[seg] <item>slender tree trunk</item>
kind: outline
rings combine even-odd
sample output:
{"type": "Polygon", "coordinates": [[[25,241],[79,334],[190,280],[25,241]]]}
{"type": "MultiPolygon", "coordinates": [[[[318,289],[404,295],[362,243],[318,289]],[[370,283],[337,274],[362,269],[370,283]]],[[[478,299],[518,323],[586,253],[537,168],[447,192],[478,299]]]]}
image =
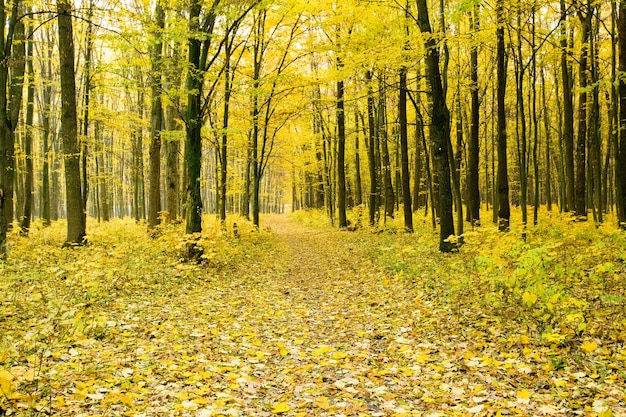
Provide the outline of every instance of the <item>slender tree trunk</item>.
{"type": "Polygon", "coordinates": [[[565,164],[566,198],[562,205],[565,211],[571,211],[575,210],[575,176],[574,153],[574,112],[572,86],[572,79],[569,60],[569,56],[568,37],[565,25],[567,21],[567,8],[565,0],[561,0],[560,4],[561,10],[561,32],[560,36],[561,56],[561,73],[563,89],[563,140],[565,155],[564,160],[565,164]]]}
{"type": "Polygon", "coordinates": [[[82,244],[86,235],[85,213],[83,209],[80,168],[80,150],[78,138],[78,130],[76,108],[76,90],[75,86],[73,30],[70,0],[59,0],[57,4],[61,87],[61,136],[63,145],[66,183],[67,229],[66,244],[73,245],[82,244]]]}
{"type": "Polygon", "coordinates": [[[452,209],[452,191],[450,181],[450,169],[448,149],[447,145],[450,140],[450,117],[441,80],[439,65],[439,54],[436,43],[432,33],[426,0],[417,0],[418,24],[422,33],[425,34],[425,44],[426,54],[425,58],[427,75],[431,90],[432,104],[432,119],[430,132],[436,161],[439,186],[440,232],[439,250],[443,252],[450,252],[455,248],[455,244],[449,238],[454,235],[454,223],[452,209]]]}
{"type": "Polygon", "coordinates": [[[582,29],[581,40],[582,43],[579,62],[579,92],[578,125],[576,155],[575,207],[578,220],[587,220],[586,186],[587,151],[587,98],[588,76],[588,63],[589,43],[591,32],[591,19],[592,15],[589,6],[583,6],[586,10],[579,10],[579,15],[581,22],[582,29]]]}
{"type": "Polygon", "coordinates": [[[93,36],[92,37],[93,29],[92,19],[93,13],[93,0],[90,0],[88,5],[87,20],[87,27],[85,51],[83,94],[83,120],[82,139],[80,140],[81,154],[81,173],[82,185],[83,211],[87,214],[87,206],[89,186],[88,177],[88,154],[89,150],[88,143],[88,139],[90,120],[90,106],[91,84],[91,66],[92,58],[93,36]]]}
{"type": "Polygon", "coordinates": [[[546,140],[545,166],[546,174],[546,196],[547,210],[552,212],[552,193],[551,184],[552,178],[551,171],[552,173],[551,158],[551,133],[550,112],[547,106],[545,78],[545,68],[542,68],[541,73],[542,102],[544,121],[544,125],[546,140]]]}
{"type": "MultiPolygon", "coordinates": [[[[622,198],[618,202],[621,208],[618,212],[619,216],[619,224],[621,228],[626,230],[626,81],[623,77],[619,77],[618,93],[619,97],[619,145],[616,170],[619,178],[620,194],[617,194],[622,198]]],[[[619,12],[617,22],[618,44],[618,53],[619,59],[618,68],[618,72],[622,74],[626,73],[626,2],[619,2],[618,8],[619,12]]]]}
{"type": "Polygon", "coordinates": [[[522,214],[523,233],[525,237],[528,220],[527,206],[528,184],[528,146],[526,115],[526,107],[524,99],[524,86],[525,72],[526,68],[523,57],[522,42],[522,31],[521,14],[517,15],[517,55],[515,76],[516,80],[517,116],[516,121],[518,125],[517,134],[517,142],[518,160],[520,184],[520,203],[522,214]]]}
{"type": "Polygon", "coordinates": [[[231,64],[232,40],[228,39],[226,42],[225,53],[224,88],[223,117],[222,123],[221,146],[220,155],[221,159],[220,164],[220,209],[219,218],[223,227],[226,222],[226,210],[227,188],[228,171],[227,167],[228,161],[228,141],[229,115],[229,107],[230,103],[232,79],[231,78],[231,64]]]}
{"type": "Polygon", "coordinates": [[[496,31],[497,43],[496,72],[497,84],[497,149],[498,163],[497,180],[498,202],[498,227],[500,231],[508,231],[510,220],[509,190],[508,175],[507,146],[506,117],[505,101],[506,89],[506,64],[504,34],[504,9],[503,0],[498,0],[496,7],[498,26],[496,31]]]}
{"type": "Polygon", "coordinates": [[[376,130],[374,108],[374,94],[372,86],[372,80],[373,76],[372,71],[367,70],[365,78],[367,82],[367,88],[368,92],[367,101],[368,125],[368,138],[369,142],[368,151],[368,158],[370,185],[369,211],[370,225],[373,226],[376,224],[376,217],[378,197],[378,191],[377,184],[378,182],[376,165],[376,130]]]}
{"type": "Polygon", "coordinates": [[[153,35],[155,39],[151,49],[152,70],[150,83],[151,89],[151,128],[150,132],[151,138],[150,153],[149,207],[148,218],[148,228],[153,230],[159,223],[159,214],[161,210],[161,197],[160,190],[161,168],[161,132],[163,129],[163,107],[161,98],[163,82],[162,67],[161,61],[162,57],[163,45],[162,36],[160,32],[165,27],[165,14],[160,0],[157,0],[154,11],[156,27],[158,32],[153,35]]]}
{"type": "Polygon", "coordinates": [[[260,83],[260,74],[262,62],[262,47],[264,42],[265,22],[265,11],[263,10],[258,14],[256,24],[254,28],[255,34],[254,45],[253,78],[253,89],[254,87],[252,117],[253,121],[252,136],[252,172],[253,176],[252,181],[252,214],[254,226],[258,228],[260,220],[259,218],[260,204],[259,200],[260,186],[260,180],[259,147],[259,139],[260,131],[259,120],[260,112],[258,90],[260,83]]]}
{"type": "Polygon", "coordinates": [[[0,23],[6,30],[6,36],[4,30],[0,31],[0,85],[0,259],[6,258],[6,240],[7,232],[11,226],[14,217],[13,204],[15,173],[14,144],[14,132],[21,103],[22,78],[24,71],[23,60],[25,55],[23,42],[16,42],[16,45],[12,46],[14,38],[18,41],[24,38],[24,29],[23,24],[17,22],[18,9],[19,1],[13,2],[11,16],[7,22],[4,1],[0,1],[0,23]],[[9,64],[13,62],[13,76],[9,76],[9,64]],[[19,80],[19,88],[14,84],[19,80]],[[10,99],[6,96],[8,91],[10,99]]]}
{"type": "Polygon", "coordinates": [[[385,208],[385,216],[394,219],[395,197],[391,175],[391,167],[388,143],[387,120],[386,97],[386,89],[383,78],[384,74],[382,75],[379,85],[380,94],[379,92],[378,123],[378,138],[380,143],[381,159],[383,171],[382,174],[385,208]]]}
{"type": "MultiPolygon", "coordinates": [[[[27,72],[27,96],[24,141],[24,149],[26,169],[24,183],[24,202],[20,227],[23,234],[28,234],[29,229],[32,216],[33,200],[34,176],[33,155],[32,150],[33,140],[34,100],[35,90],[34,79],[33,56],[33,41],[29,39],[27,43],[27,52],[26,56],[27,72]]],[[[32,32],[32,28],[29,28],[29,32],[32,32]]]]}
{"type": "MultiPolygon", "coordinates": [[[[539,136],[538,129],[539,119],[537,113],[537,92],[536,88],[537,82],[536,47],[536,24],[535,20],[536,10],[536,4],[533,2],[531,14],[532,24],[532,47],[531,68],[532,72],[531,79],[531,90],[532,98],[531,107],[533,131],[533,156],[534,178],[533,219],[533,224],[537,226],[538,220],[538,212],[540,204],[540,190],[539,167],[539,157],[538,153],[539,145],[539,136]]],[[[546,166],[546,169],[549,170],[550,166],[546,166]]]]}
{"type": "MultiPolygon", "coordinates": [[[[480,225],[480,199],[479,176],[479,140],[480,112],[478,76],[478,46],[475,40],[470,51],[471,109],[470,134],[468,144],[467,192],[469,200],[468,208],[470,221],[474,225],[480,225]]],[[[479,6],[475,4],[470,17],[470,27],[473,35],[479,30],[479,6]]]]}
{"type": "MultiPolygon", "coordinates": [[[[337,163],[337,176],[338,180],[337,184],[338,188],[337,192],[338,204],[339,226],[341,228],[347,227],[346,204],[346,183],[345,160],[345,143],[346,139],[345,130],[344,90],[344,81],[338,81],[336,94],[337,106],[336,110],[338,142],[337,163]]],[[[338,58],[337,66],[341,69],[342,63],[338,58]]]]}
{"type": "Polygon", "coordinates": [[[362,191],[361,166],[360,161],[360,130],[358,113],[359,112],[355,111],[355,205],[360,206],[363,204],[362,191]]]}
{"type": "Polygon", "coordinates": [[[404,220],[404,227],[407,232],[413,232],[412,203],[411,199],[409,165],[408,138],[407,103],[407,68],[404,66],[400,68],[398,115],[399,113],[401,167],[401,174],[404,220]]]}
{"type": "Polygon", "coordinates": [[[97,180],[98,188],[97,186],[99,211],[101,217],[104,222],[108,222],[110,219],[110,213],[108,201],[108,176],[104,161],[104,146],[101,145],[104,140],[102,133],[102,121],[96,121],[94,130],[96,166],[101,167],[101,172],[97,172],[97,180]]]}

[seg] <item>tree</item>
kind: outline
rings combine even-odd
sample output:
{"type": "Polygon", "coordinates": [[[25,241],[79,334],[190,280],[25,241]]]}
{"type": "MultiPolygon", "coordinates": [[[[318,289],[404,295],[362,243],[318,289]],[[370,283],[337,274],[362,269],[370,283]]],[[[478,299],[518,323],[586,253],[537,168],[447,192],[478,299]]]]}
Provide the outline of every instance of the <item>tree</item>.
{"type": "MultiPolygon", "coordinates": [[[[34,179],[33,152],[33,143],[34,99],[35,90],[34,79],[33,56],[33,42],[31,38],[27,42],[26,64],[27,66],[27,97],[24,139],[25,167],[26,169],[24,181],[24,200],[20,227],[23,234],[28,234],[29,229],[32,216],[34,179]]],[[[32,27],[29,27],[29,32],[32,32],[32,27]]]]}
{"type": "Polygon", "coordinates": [[[452,193],[450,177],[450,166],[448,150],[448,144],[450,140],[450,114],[446,103],[444,90],[442,85],[439,66],[439,52],[431,29],[426,0],[416,0],[418,13],[417,22],[424,39],[426,71],[429,84],[431,90],[432,112],[430,134],[433,147],[439,185],[440,233],[439,248],[440,252],[451,252],[455,247],[455,243],[449,239],[454,235],[454,225],[452,205],[452,193]]]}
{"type": "MultiPolygon", "coordinates": [[[[479,87],[478,82],[478,48],[477,41],[473,39],[470,51],[471,109],[470,132],[468,144],[467,192],[469,201],[468,206],[468,213],[470,221],[474,225],[480,225],[480,199],[479,176],[479,139],[480,117],[479,87]]],[[[479,20],[479,4],[475,4],[470,13],[470,26],[473,38],[480,27],[479,20]]]]}
{"type": "MultiPolygon", "coordinates": [[[[619,144],[617,161],[617,172],[619,177],[620,193],[621,200],[617,203],[622,208],[618,210],[619,218],[619,226],[626,231],[626,81],[623,77],[619,77],[618,95],[619,97],[619,144]]],[[[619,6],[619,12],[617,21],[618,43],[619,60],[618,69],[621,74],[626,73],[626,3],[620,1],[619,6]]]]}
{"type": "Polygon", "coordinates": [[[7,23],[7,19],[4,1],[0,0],[0,24],[2,28],[0,35],[0,259],[4,259],[6,255],[6,240],[8,228],[13,218],[13,195],[14,169],[15,164],[14,157],[14,133],[21,104],[21,81],[18,77],[21,71],[22,77],[24,72],[23,62],[24,52],[24,45],[14,48],[14,42],[21,32],[23,40],[23,24],[18,21],[19,1],[13,1],[11,13],[7,23]],[[11,61],[18,63],[12,77],[9,76],[9,65],[11,61]],[[14,85],[15,81],[20,81],[20,88],[14,85]]]}
{"type": "Polygon", "coordinates": [[[150,83],[152,104],[151,109],[151,126],[150,133],[151,139],[150,152],[149,195],[148,228],[155,228],[159,222],[159,213],[161,209],[160,179],[161,175],[161,132],[163,129],[163,107],[161,97],[163,85],[162,80],[162,67],[161,63],[163,51],[162,33],[165,26],[165,14],[162,6],[160,0],[157,0],[154,11],[154,20],[155,26],[153,36],[155,38],[151,47],[151,59],[152,67],[150,83]]]}
{"type": "Polygon", "coordinates": [[[498,164],[497,181],[498,203],[498,227],[500,231],[508,231],[510,219],[509,191],[508,174],[507,145],[506,118],[505,100],[506,92],[506,57],[504,35],[504,5],[503,0],[498,0],[496,7],[497,19],[498,25],[496,30],[497,46],[496,68],[497,98],[497,148],[498,164]]]}
{"type": "Polygon", "coordinates": [[[60,133],[63,145],[66,184],[67,230],[66,245],[79,245],[83,243],[86,235],[86,214],[83,207],[80,166],[80,149],[78,139],[77,113],[74,62],[74,48],[72,14],[71,4],[69,0],[59,0],[57,4],[58,20],[59,57],[61,86],[61,129],[60,133]]]}

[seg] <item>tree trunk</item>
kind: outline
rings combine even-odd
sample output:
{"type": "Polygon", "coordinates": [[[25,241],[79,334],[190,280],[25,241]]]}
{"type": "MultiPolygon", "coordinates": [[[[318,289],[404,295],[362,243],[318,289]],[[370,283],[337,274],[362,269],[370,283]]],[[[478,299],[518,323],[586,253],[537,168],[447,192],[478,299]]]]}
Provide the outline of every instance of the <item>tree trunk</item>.
{"type": "Polygon", "coordinates": [[[384,73],[380,78],[379,89],[378,124],[377,130],[380,148],[382,167],[383,193],[384,197],[385,217],[394,218],[395,198],[391,174],[391,167],[388,143],[387,120],[386,97],[386,88],[384,84],[384,73]]]}
{"type": "Polygon", "coordinates": [[[404,227],[407,232],[413,232],[412,203],[411,198],[409,164],[408,139],[407,101],[407,69],[404,65],[400,70],[399,77],[399,95],[398,112],[399,116],[400,140],[401,168],[401,174],[404,220],[404,227]]]}
{"type": "Polygon", "coordinates": [[[564,123],[563,130],[564,157],[566,188],[566,197],[562,205],[565,211],[571,211],[575,210],[575,177],[574,154],[574,113],[572,87],[572,79],[568,59],[569,55],[568,40],[566,28],[567,14],[567,8],[565,0],[561,0],[560,4],[561,12],[561,37],[560,41],[561,53],[561,71],[563,90],[563,119],[564,123]]]}
{"type": "Polygon", "coordinates": [[[159,214],[161,210],[160,182],[161,176],[161,132],[163,129],[163,107],[161,98],[162,90],[162,66],[161,62],[162,58],[163,44],[161,32],[165,25],[165,14],[160,1],[161,0],[157,0],[154,13],[155,17],[156,31],[153,35],[155,39],[150,51],[152,68],[150,81],[151,91],[151,131],[150,129],[151,142],[149,155],[150,159],[148,228],[153,230],[159,223],[159,214]]]}
{"type": "Polygon", "coordinates": [[[426,0],[417,0],[418,18],[418,24],[422,33],[424,34],[426,54],[425,58],[427,75],[431,90],[432,102],[432,118],[430,134],[436,160],[439,186],[440,232],[439,250],[443,252],[450,252],[457,246],[449,238],[455,235],[452,205],[452,191],[450,181],[450,169],[448,149],[447,145],[450,140],[450,117],[441,80],[439,66],[439,54],[436,41],[432,35],[426,0]]]}
{"type": "Polygon", "coordinates": [[[368,130],[368,139],[369,143],[368,150],[368,159],[370,186],[369,211],[370,225],[373,226],[376,224],[376,217],[378,197],[378,190],[377,186],[378,180],[377,175],[376,152],[376,130],[374,108],[374,94],[372,86],[372,80],[373,76],[372,71],[367,70],[365,77],[367,82],[367,89],[368,93],[367,98],[368,130]]]}
{"type": "Polygon", "coordinates": [[[505,52],[504,31],[503,0],[498,0],[496,7],[498,24],[496,32],[497,42],[497,56],[496,60],[497,74],[497,154],[498,158],[497,179],[498,203],[498,227],[500,231],[508,231],[510,220],[509,190],[508,175],[507,146],[506,117],[505,101],[506,89],[506,61],[505,52]]]}
{"type": "MultiPolygon", "coordinates": [[[[336,94],[337,106],[336,110],[338,142],[337,163],[337,176],[338,180],[337,185],[338,189],[337,192],[338,204],[339,226],[341,228],[347,227],[346,204],[346,184],[345,161],[345,143],[346,139],[345,130],[344,90],[344,81],[338,81],[336,94]]],[[[337,65],[340,69],[342,65],[340,60],[338,59],[337,65]]]]}
{"type": "MultiPolygon", "coordinates": [[[[27,52],[26,57],[28,80],[26,109],[24,143],[24,149],[26,169],[24,183],[24,202],[20,227],[23,234],[28,234],[32,217],[33,199],[34,177],[33,155],[32,150],[33,140],[34,100],[35,89],[34,80],[33,55],[33,42],[30,38],[27,43],[27,52]]],[[[32,32],[32,28],[29,28],[29,32],[32,32]]]]}
{"type": "MultiPolygon", "coordinates": [[[[471,107],[471,111],[470,132],[468,144],[468,164],[467,179],[468,209],[470,222],[474,225],[480,225],[480,200],[479,177],[479,142],[480,112],[478,76],[478,46],[475,40],[470,51],[471,107]]],[[[479,29],[479,7],[477,4],[473,9],[470,18],[470,29],[474,35],[479,29]]]]}
{"type": "Polygon", "coordinates": [[[71,10],[71,3],[67,0],[59,0],[57,4],[61,89],[61,135],[63,146],[65,168],[66,186],[67,232],[66,245],[73,245],[82,244],[86,233],[85,214],[83,207],[80,166],[80,149],[78,139],[78,130],[76,108],[76,90],[75,86],[73,30],[71,10]]]}
{"type": "Polygon", "coordinates": [[[361,166],[360,161],[360,135],[359,116],[357,111],[355,111],[355,205],[360,206],[363,204],[362,191],[361,166]]]}
{"type": "Polygon", "coordinates": [[[579,88],[578,127],[577,137],[576,156],[575,206],[577,219],[583,221],[587,219],[586,188],[586,171],[587,167],[586,163],[587,135],[587,98],[588,76],[588,56],[589,42],[591,31],[591,19],[592,15],[589,6],[582,6],[588,10],[578,10],[582,28],[581,41],[582,42],[579,63],[579,88]]]}
{"type": "Polygon", "coordinates": [[[186,119],[186,131],[185,158],[187,165],[186,220],[186,234],[200,233],[202,229],[202,202],[200,188],[202,145],[201,138],[202,116],[203,79],[204,75],[200,67],[201,41],[196,34],[199,29],[199,21],[202,5],[199,0],[194,0],[190,6],[189,21],[189,28],[193,35],[188,38],[188,61],[190,68],[187,78],[188,97],[186,119]]]}
{"type": "Polygon", "coordinates": [[[83,211],[87,214],[87,206],[89,186],[88,177],[88,154],[89,150],[88,143],[89,126],[90,122],[89,114],[90,110],[91,80],[91,68],[93,39],[92,35],[93,31],[92,24],[93,8],[93,0],[89,0],[87,18],[87,31],[85,39],[86,43],[84,58],[84,74],[83,78],[84,82],[83,87],[83,121],[82,138],[79,143],[81,148],[81,171],[82,187],[83,211]]]}

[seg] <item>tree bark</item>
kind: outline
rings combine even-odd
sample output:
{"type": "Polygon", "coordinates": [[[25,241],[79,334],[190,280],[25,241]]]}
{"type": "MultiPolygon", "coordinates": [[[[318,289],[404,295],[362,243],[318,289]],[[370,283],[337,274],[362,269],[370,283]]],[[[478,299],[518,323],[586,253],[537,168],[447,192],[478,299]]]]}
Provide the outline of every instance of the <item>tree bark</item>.
{"type": "MultiPolygon", "coordinates": [[[[32,217],[33,199],[34,177],[33,155],[32,151],[33,139],[34,103],[35,88],[34,81],[33,54],[33,42],[30,38],[27,44],[26,65],[27,63],[27,80],[28,80],[25,124],[24,141],[25,167],[26,169],[24,181],[24,202],[20,227],[22,234],[28,234],[32,217]]],[[[31,28],[28,32],[33,32],[31,28]]]]}
{"type": "Polygon", "coordinates": [[[567,20],[567,8],[565,0],[561,0],[560,4],[561,12],[561,32],[560,36],[561,58],[561,73],[563,88],[563,133],[565,173],[566,187],[566,198],[563,202],[564,211],[571,211],[575,210],[575,176],[574,153],[574,113],[572,87],[572,81],[570,65],[568,61],[569,54],[568,49],[568,37],[565,24],[567,20]]]}
{"type": "MultiPolygon", "coordinates": [[[[617,212],[620,216],[619,221],[619,226],[626,231],[626,81],[623,77],[619,77],[618,95],[619,99],[619,147],[618,151],[616,171],[619,177],[620,194],[618,203],[621,207],[621,210],[617,212]]],[[[619,13],[617,21],[618,43],[618,54],[619,58],[618,65],[618,73],[622,74],[626,73],[626,2],[618,2],[619,13]]]]}
{"type": "Polygon", "coordinates": [[[418,24],[422,33],[425,34],[425,44],[426,54],[425,58],[427,75],[431,90],[432,103],[431,138],[434,150],[434,155],[437,162],[437,172],[439,184],[440,232],[439,251],[444,252],[450,252],[457,246],[449,238],[455,235],[452,205],[452,192],[450,180],[450,169],[448,149],[447,145],[450,140],[450,115],[446,102],[439,69],[439,54],[436,42],[433,36],[429,19],[426,0],[417,0],[418,24]]]}
{"type": "MultiPolygon", "coordinates": [[[[470,221],[474,225],[480,225],[480,199],[479,176],[479,140],[480,112],[478,76],[478,45],[474,39],[470,52],[471,108],[470,132],[468,144],[467,192],[469,201],[468,208],[470,221]]],[[[473,9],[470,18],[470,27],[473,34],[479,30],[479,7],[477,4],[473,9]]]]}
{"type": "Polygon", "coordinates": [[[71,11],[71,4],[69,0],[59,0],[57,4],[61,89],[61,135],[63,146],[65,168],[66,186],[67,232],[66,245],[78,245],[84,242],[86,232],[85,215],[83,207],[80,166],[80,150],[78,136],[74,57],[73,29],[71,11]]]}
{"type": "Polygon", "coordinates": [[[163,44],[161,32],[165,25],[165,14],[160,1],[161,0],[157,0],[154,11],[156,28],[153,34],[154,38],[154,43],[151,48],[151,60],[152,67],[150,84],[152,104],[151,109],[151,142],[149,155],[150,159],[149,190],[148,228],[153,230],[159,223],[159,214],[161,210],[161,197],[160,190],[161,168],[161,132],[163,129],[163,107],[161,97],[163,84],[162,81],[162,66],[161,62],[162,58],[163,44]]]}
{"type": "Polygon", "coordinates": [[[510,220],[509,190],[508,175],[507,144],[505,99],[506,91],[506,64],[504,34],[504,19],[503,0],[498,0],[496,8],[498,25],[496,32],[497,42],[496,72],[497,84],[497,154],[498,158],[497,177],[498,205],[498,227],[500,231],[508,231],[510,220]]]}
{"type": "Polygon", "coordinates": [[[404,227],[407,232],[413,232],[412,203],[411,196],[408,143],[407,97],[407,67],[402,66],[399,75],[399,98],[398,109],[400,133],[401,174],[404,221],[404,227]]]}
{"type": "Polygon", "coordinates": [[[378,197],[378,189],[377,185],[378,181],[377,175],[376,152],[376,133],[374,107],[374,98],[372,84],[372,80],[373,76],[372,71],[368,70],[365,76],[367,83],[367,92],[368,90],[367,101],[368,127],[368,139],[369,143],[368,150],[368,159],[370,186],[369,211],[370,225],[373,226],[376,224],[376,217],[378,197]]]}
{"type": "MultiPolygon", "coordinates": [[[[338,141],[337,164],[337,176],[338,180],[337,185],[338,189],[337,191],[338,205],[339,227],[343,228],[347,227],[346,204],[346,184],[345,161],[345,143],[346,139],[345,130],[344,88],[344,81],[338,81],[336,94],[337,106],[336,110],[338,141]]],[[[340,69],[342,65],[339,59],[337,65],[340,69]]]]}
{"type": "Polygon", "coordinates": [[[582,42],[579,63],[579,91],[578,124],[576,154],[575,205],[577,220],[587,220],[586,186],[587,151],[587,99],[588,73],[588,56],[589,42],[591,31],[591,12],[587,6],[581,6],[587,8],[587,10],[579,10],[579,16],[582,28],[581,41],[582,42]]]}

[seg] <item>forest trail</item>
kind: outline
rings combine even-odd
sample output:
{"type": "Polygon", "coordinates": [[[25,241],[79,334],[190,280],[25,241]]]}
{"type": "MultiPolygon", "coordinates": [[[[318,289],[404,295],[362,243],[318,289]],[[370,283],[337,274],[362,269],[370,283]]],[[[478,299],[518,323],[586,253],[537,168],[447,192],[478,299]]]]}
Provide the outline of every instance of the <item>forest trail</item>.
{"type": "Polygon", "coordinates": [[[132,222],[104,224],[90,235],[90,246],[62,251],[50,241],[62,242],[63,228],[44,230],[40,237],[22,241],[19,262],[0,264],[0,390],[0,409],[19,416],[19,409],[57,416],[338,416],[386,416],[597,415],[609,405],[616,415],[625,415],[622,367],[594,356],[577,353],[601,348],[587,345],[581,350],[567,346],[560,351],[550,344],[534,342],[519,323],[490,311],[476,289],[461,284],[471,272],[461,254],[444,257],[429,246],[418,246],[419,239],[431,240],[430,235],[374,234],[366,230],[345,233],[329,227],[308,227],[285,215],[264,217],[262,233],[241,230],[240,237],[202,235],[207,261],[200,265],[180,262],[183,245],[175,225],[156,238],[148,237],[143,226],[132,222]]]}

